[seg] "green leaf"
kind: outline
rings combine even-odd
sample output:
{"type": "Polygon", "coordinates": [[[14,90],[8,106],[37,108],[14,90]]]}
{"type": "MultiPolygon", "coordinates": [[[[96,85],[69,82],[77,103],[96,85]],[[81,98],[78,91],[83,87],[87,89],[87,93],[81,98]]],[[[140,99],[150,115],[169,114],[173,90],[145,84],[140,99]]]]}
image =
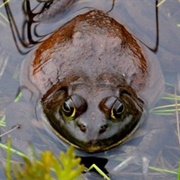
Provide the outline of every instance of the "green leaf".
{"type": "MultiPolygon", "coordinates": [[[[78,177],[84,170],[84,166],[79,164],[81,160],[80,158],[76,158],[75,155],[74,148],[72,147],[70,147],[67,151],[66,153],[62,152],[60,154],[61,167],[58,167],[62,170],[60,171],[56,171],[57,175],[58,175],[58,179],[61,179],[66,177],[66,178],[70,180],[72,179],[72,180],[78,177]]],[[[55,166],[54,168],[56,168],[55,166]]]]}
{"type": "Polygon", "coordinates": [[[80,176],[84,170],[84,166],[80,164],[81,159],[80,158],[76,158],[75,154],[74,149],[75,148],[71,147],[66,151],[68,152],[61,152],[59,156],[59,159],[55,157],[55,155],[50,151],[45,151],[40,154],[40,158],[38,159],[34,158],[33,160],[27,159],[29,158],[24,157],[24,166],[17,166],[14,168],[13,175],[17,180],[21,180],[26,179],[26,180],[37,179],[50,180],[57,179],[61,180],[64,179],[73,180],[80,176]]]}
{"type": "Polygon", "coordinates": [[[7,160],[5,169],[5,173],[7,178],[7,180],[11,180],[12,179],[11,176],[10,172],[11,166],[11,160],[10,162],[11,158],[11,150],[10,152],[11,144],[11,140],[8,136],[8,140],[7,155],[7,160]]]}

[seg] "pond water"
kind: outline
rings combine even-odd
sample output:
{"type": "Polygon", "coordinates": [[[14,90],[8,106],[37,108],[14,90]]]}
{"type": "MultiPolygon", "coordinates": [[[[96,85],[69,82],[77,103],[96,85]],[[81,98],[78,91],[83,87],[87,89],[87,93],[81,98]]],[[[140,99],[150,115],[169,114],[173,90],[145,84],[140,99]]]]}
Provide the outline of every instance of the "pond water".
{"type": "MultiPolygon", "coordinates": [[[[0,74],[0,113],[1,119],[0,123],[1,135],[16,125],[22,126],[8,134],[11,138],[13,148],[30,156],[29,144],[32,143],[37,155],[43,150],[50,150],[58,155],[60,150],[65,150],[70,146],[53,134],[42,112],[41,107],[38,103],[33,101],[34,93],[31,87],[26,87],[29,86],[27,77],[23,77],[29,69],[21,69],[21,65],[39,44],[47,38],[51,33],[76,16],[87,12],[94,9],[98,9],[106,12],[110,10],[112,6],[112,1],[106,0],[97,1],[93,0],[76,0],[66,8],[63,12],[59,13],[59,7],[52,4],[43,12],[35,16],[42,9],[44,2],[41,3],[35,0],[30,1],[31,11],[27,11],[28,6],[25,2],[23,7],[19,1],[15,0],[9,2],[9,7],[12,13],[10,22],[14,21],[19,32],[19,38],[14,26],[10,27],[10,23],[3,16],[7,17],[7,12],[9,9],[5,9],[5,6],[0,6],[0,74]],[[23,90],[23,95],[17,103],[16,96],[23,90]],[[19,79],[26,81],[23,85],[19,79]],[[15,33],[13,38],[12,28],[15,33]]],[[[152,86],[154,87],[145,99],[148,99],[149,104],[152,100],[151,106],[148,110],[148,115],[144,122],[138,129],[131,139],[119,146],[103,152],[90,154],[76,149],[77,156],[87,157],[91,156],[100,158],[99,161],[104,158],[108,160],[105,167],[109,174],[109,176],[112,180],[121,179],[144,179],[142,168],[143,157],[148,157],[150,160],[150,167],[147,175],[147,179],[177,179],[177,173],[179,159],[178,122],[178,105],[180,89],[180,53],[179,49],[180,45],[180,30],[178,26],[180,9],[180,3],[176,0],[169,2],[159,3],[158,11],[159,19],[159,34],[158,38],[159,42],[157,51],[149,50],[150,56],[157,58],[161,68],[157,65],[151,64],[154,74],[153,79],[159,78],[161,82],[157,80],[153,81],[152,86]],[[126,162],[126,159],[136,157],[135,162],[124,167],[118,167],[122,162],[126,162]],[[163,89],[164,84],[164,90],[157,98],[156,94],[159,89],[163,89]],[[157,72],[162,70],[164,81],[160,76],[157,72]],[[157,169],[160,168],[162,172],[157,169]]],[[[108,14],[125,27],[138,40],[151,49],[156,46],[157,32],[155,6],[155,2],[146,0],[128,1],[116,0],[113,8],[108,14]]],[[[6,161],[6,150],[4,150],[2,144],[6,144],[7,138],[7,134],[1,138],[0,155],[1,164],[4,165],[6,161]]],[[[91,172],[84,175],[84,179],[99,179],[103,178],[97,173],[91,172]]],[[[12,157],[13,162],[21,162],[21,157],[14,153],[12,157]]],[[[1,166],[0,179],[5,179],[3,168],[1,166]]]]}

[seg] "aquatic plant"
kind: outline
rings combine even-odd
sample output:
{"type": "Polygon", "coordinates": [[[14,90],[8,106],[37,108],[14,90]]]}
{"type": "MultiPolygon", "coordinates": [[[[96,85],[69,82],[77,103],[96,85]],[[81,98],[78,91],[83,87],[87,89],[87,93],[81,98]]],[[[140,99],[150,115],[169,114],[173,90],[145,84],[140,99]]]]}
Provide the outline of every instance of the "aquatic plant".
{"type": "Polygon", "coordinates": [[[72,148],[71,146],[66,152],[60,152],[58,159],[51,151],[45,151],[41,152],[39,159],[34,156],[33,156],[32,160],[29,158],[24,156],[23,159],[23,165],[17,164],[12,167],[11,160],[10,162],[11,157],[10,140],[9,138],[7,153],[7,161],[5,169],[7,179],[10,180],[15,178],[16,180],[20,180],[27,179],[25,180],[38,179],[48,180],[59,179],[65,179],[72,180],[76,179],[81,175],[84,170],[84,165],[80,164],[81,160],[81,159],[76,157],[73,146],[72,148]]]}

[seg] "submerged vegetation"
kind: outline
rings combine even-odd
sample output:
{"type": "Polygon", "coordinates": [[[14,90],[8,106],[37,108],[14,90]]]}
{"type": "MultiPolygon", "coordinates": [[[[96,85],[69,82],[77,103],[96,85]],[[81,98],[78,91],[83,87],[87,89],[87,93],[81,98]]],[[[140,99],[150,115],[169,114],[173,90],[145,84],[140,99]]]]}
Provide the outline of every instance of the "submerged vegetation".
{"type": "Polygon", "coordinates": [[[155,107],[149,111],[151,112],[149,113],[153,113],[159,115],[173,115],[178,111],[180,111],[180,105],[179,100],[180,102],[180,96],[178,95],[173,94],[165,93],[163,97],[161,98],[164,100],[169,100],[170,102],[170,104],[163,105],[155,107]]]}

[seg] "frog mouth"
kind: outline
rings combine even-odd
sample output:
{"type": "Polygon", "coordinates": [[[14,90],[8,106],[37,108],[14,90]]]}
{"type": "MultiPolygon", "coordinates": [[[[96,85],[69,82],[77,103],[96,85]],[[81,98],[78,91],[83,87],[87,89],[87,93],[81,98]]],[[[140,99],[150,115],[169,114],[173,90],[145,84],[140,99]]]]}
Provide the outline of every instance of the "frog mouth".
{"type": "Polygon", "coordinates": [[[102,146],[102,143],[99,141],[98,140],[90,140],[89,142],[86,143],[86,147],[87,147],[87,149],[89,150],[89,148],[97,149],[97,148],[102,146]],[[97,147],[95,148],[95,147],[97,147]],[[93,148],[94,147],[94,148],[93,148]]]}
{"type": "MultiPolygon", "coordinates": [[[[99,140],[91,140],[87,142],[86,141],[85,146],[82,147],[82,149],[90,153],[101,151],[102,151],[102,148],[103,150],[105,146],[106,148],[107,146],[108,149],[109,145],[108,148],[107,145],[108,144],[105,145],[103,141],[99,140]]],[[[81,149],[81,146],[78,147],[81,149]]]]}
{"type": "Polygon", "coordinates": [[[74,141],[68,142],[68,143],[74,146],[79,149],[80,149],[89,153],[101,152],[107,150],[120,144],[124,141],[125,141],[126,137],[125,138],[121,140],[117,140],[115,136],[113,139],[111,136],[111,138],[100,140],[101,139],[93,140],[89,140],[88,142],[80,141],[72,142],[74,141]],[[115,138],[116,140],[114,140],[115,138]]]}

